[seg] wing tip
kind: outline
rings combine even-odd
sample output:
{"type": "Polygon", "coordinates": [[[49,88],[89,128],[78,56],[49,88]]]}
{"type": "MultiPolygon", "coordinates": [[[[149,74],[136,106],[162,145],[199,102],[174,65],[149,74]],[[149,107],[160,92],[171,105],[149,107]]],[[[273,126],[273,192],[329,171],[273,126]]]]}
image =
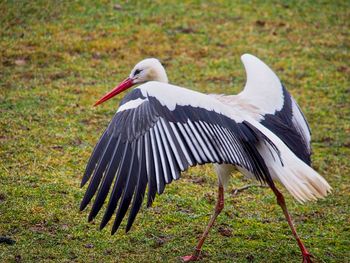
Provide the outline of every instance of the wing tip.
{"type": "Polygon", "coordinates": [[[265,74],[269,73],[273,75],[276,75],[274,71],[263,61],[259,58],[251,54],[247,53],[246,53],[241,56],[241,60],[243,63],[247,71],[249,66],[250,69],[251,67],[257,70],[257,69],[262,70],[266,73],[265,74]]]}
{"type": "Polygon", "coordinates": [[[106,226],[109,221],[111,217],[111,213],[107,213],[108,210],[107,210],[104,215],[101,221],[99,228],[101,230],[106,226]]]}
{"type": "Polygon", "coordinates": [[[93,213],[91,211],[88,217],[88,222],[92,222],[94,220],[95,216],[96,215],[91,214],[93,213]]]}
{"type": "Polygon", "coordinates": [[[88,180],[88,178],[86,178],[85,174],[83,178],[82,179],[82,180],[80,184],[80,188],[84,187],[85,183],[86,184],[88,180]]]}
{"type": "Polygon", "coordinates": [[[87,207],[88,203],[87,201],[86,203],[85,197],[80,204],[79,210],[82,211],[87,207]]]}
{"type": "Polygon", "coordinates": [[[117,231],[119,228],[121,221],[120,220],[118,221],[116,220],[113,225],[112,229],[111,230],[111,235],[114,235],[117,231]]]}
{"type": "Polygon", "coordinates": [[[132,224],[133,223],[130,224],[128,223],[125,230],[125,233],[128,233],[130,231],[132,224]]]}
{"type": "Polygon", "coordinates": [[[241,61],[244,62],[251,59],[254,59],[261,60],[259,59],[255,56],[249,53],[245,53],[241,55],[241,61]]]}
{"type": "Polygon", "coordinates": [[[106,226],[107,222],[101,221],[101,222],[99,226],[99,230],[101,230],[106,226]]]}

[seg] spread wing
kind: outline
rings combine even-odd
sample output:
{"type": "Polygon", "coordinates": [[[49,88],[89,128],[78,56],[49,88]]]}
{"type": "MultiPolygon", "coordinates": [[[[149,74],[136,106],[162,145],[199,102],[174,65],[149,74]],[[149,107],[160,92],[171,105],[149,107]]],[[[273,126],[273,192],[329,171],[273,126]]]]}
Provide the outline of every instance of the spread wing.
{"type": "Polygon", "coordinates": [[[311,138],[309,125],[303,113],[297,103],[287,90],[281,83],[279,79],[273,71],[263,62],[254,56],[245,53],[241,58],[245,68],[247,76],[247,81],[243,91],[237,95],[219,95],[213,94],[214,97],[226,104],[236,108],[260,122],[275,134],[302,160],[307,164],[311,166],[311,147],[310,142],[311,138]]]}
{"type": "Polygon", "coordinates": [[[249,117],[245,118],[241,113],[209,96],[172,85],[156,82],[148,82],[135,89],[124,98],[121,105],[97,144],[89,160],[82,181],[82,186],[89,182],[86,192],[81,204],[81,211],[95,197],[89,217],[91,221],[100,210],[109,193],[109,200],[100,227],[102,229],[116,212],[112,233],[117,230],[129,207],[130,209],[126,230],[129,230],[140,208],[147,188],[147,206],[151,204],[157,193],[161,194],[167,184],[180,178],[180,173],[191,166],[208,163],[229,163],[245,169],[254,175],[260,181],[271,182],[271,177],[264,161],[257,148],[260,144],[270,145],[272,150],[278,152],[270,140],[254,126],[254,120],[249,117]]]}

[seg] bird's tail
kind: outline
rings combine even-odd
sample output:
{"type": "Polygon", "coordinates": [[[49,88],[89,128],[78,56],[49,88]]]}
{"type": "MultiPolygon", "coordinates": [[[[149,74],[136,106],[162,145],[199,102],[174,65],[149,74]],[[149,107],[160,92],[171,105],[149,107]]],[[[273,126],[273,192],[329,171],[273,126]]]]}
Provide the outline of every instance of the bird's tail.
{"type": "Polygon", "coordinates": [[[259,146],[259,153],[263,156],[272,178],[274,180],[280,181],[287,189],[294,198],[301,203],[312,200],[325,197],[329,193],[331,192],[331,188],[327,181],[313,169],[295,155],[280,139],[265,127],[261,126],[260,129],[275,145],[279,151],[280,156],[274,151],[270,149],[270,145],[266,144],[259,146]]]}

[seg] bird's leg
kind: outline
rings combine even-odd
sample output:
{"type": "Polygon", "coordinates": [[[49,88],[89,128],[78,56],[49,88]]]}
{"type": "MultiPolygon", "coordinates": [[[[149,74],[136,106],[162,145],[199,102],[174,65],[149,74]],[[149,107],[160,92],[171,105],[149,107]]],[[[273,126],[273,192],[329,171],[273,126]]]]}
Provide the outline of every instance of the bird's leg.
{"type": "Polygon", "coordinates": [[[224,207],[224,190],[222,185],[219,185],[218,192],[218,197],[214,212],[211,218],[196,247],[192,255],[182,257],[183,262],[187,262],[194,261],[198,260],[200,255],[202,246],[207,236],[217,217],[220,213],[224,207]]]}
{"type": "Polygon", "coordinates": [[[292,219],[287,209],[284,197],[280,191],[274,186],[276,185],[270,185],[270,186],[272,189],[277,198],[277,202],[281,207],[286,218],[294,236],[301,250],[303,258],[303,263],[312,263],[311,257],[313,256],[308,252],[308,251],[302,242],[296,231],[296,230],[292,221],[292,219]]]}

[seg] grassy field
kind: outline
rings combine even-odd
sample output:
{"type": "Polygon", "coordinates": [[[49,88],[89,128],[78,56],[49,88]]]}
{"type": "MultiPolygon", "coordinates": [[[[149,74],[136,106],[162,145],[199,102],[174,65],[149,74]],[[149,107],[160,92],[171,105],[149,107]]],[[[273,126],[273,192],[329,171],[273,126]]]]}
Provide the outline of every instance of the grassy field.
{"type": "MultiPolygon", "coordinates": [[[[211,4],[200,1],[131,1],[117,3],[112,1],[44,1],[0,1],[0,236],[8,236],[17,242],[12,245],[0,243],[0,262],[179,262],[179,257],[190,253],[212,212],[216,195],[216,178],[211,166],[195,167],[183,174],[183,178],[167,187],[165,194],[157,198],[151,209],[142,208],[131,231],[126,235],[121,229],[115,236],[110,236],[110,225],[104,231],[97,231],[101,215],[91,224],[87,223],[87,211],[79,212],[78,207],[84,192],[79,186],[85,165],[95,143],[116,109],[121,96],[96,108],[91,106],[98,98],[127,76],[135,63],[146,57],[158,57],[167,68],[170,82],[204,92],[229,94],[239,92],[245,83],[245,73],[240,61],[240,55],[247,52],[257,55],[273,68],[302,107],[311,125],[313,140],[313,167],[327,179],[335,191],[326,199],[300,206],[288,195],[287,200],[299,232],[317,262],[350,262],[350,102],[349,1],[220,1],[211,4]]],[[[233,197],[232,190],[248,183],[238,173],[232,180],[226,195],[226,205],[204,246],[204,262],[301,262],[300,252],[272,192],[265,188],[251,188],[233,197]]]]}

